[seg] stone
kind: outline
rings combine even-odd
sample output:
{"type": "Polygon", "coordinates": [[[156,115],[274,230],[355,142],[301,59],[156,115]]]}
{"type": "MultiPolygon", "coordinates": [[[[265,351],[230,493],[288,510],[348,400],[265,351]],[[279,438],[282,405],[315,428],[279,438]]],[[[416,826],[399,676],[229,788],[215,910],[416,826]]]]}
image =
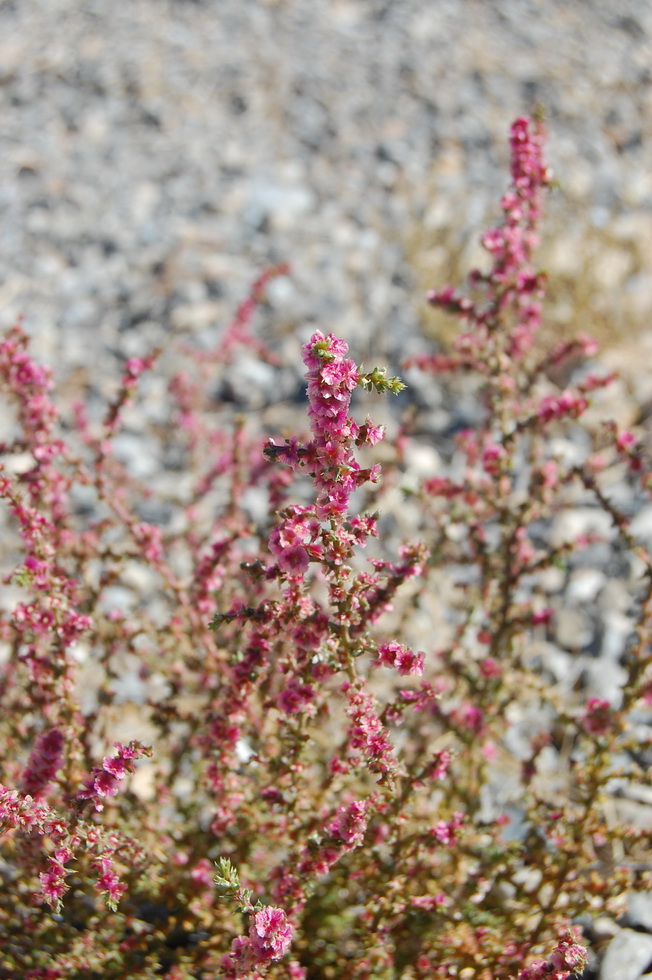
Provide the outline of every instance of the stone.
{"type": "Polygon", "coordinates": [[[599,975],[599,980],[639,980],[652,965],[652,935],[638,932],[631,929],[623,929],[612,939],[607,948],[600,966],[599,975]]]}

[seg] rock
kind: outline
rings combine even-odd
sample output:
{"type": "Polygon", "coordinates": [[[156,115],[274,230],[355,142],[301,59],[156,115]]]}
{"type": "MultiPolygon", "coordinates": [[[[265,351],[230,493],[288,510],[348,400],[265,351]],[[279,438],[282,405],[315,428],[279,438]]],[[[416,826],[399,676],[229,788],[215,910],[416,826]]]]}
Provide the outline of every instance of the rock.
{"type": "Polygon", "coordinates": [[[639,980],[649,969],[652,964],[652,936],[629,929],[622,929],[609,943],[600,967],[599,980],[639,980]]]}
{"type": "Polygon", "coordinates": [[[551,541],[558,546],[564,543],[575,541],[581,536],[591,533],[599,534],[604,540],[609,541],[613,539],[616,533],[608,514],[596,507],[579,506],[566,509],[558,514],[554,521],[551,534],[551,541]]]}
{"type": "Polygon", "coordinates": [[[588,616],[584,611],[576,608],[564,607],[556,612],[554,622],[557,643],[563,648],[569,650],[580,650],[589,644],[593,636],[593,630],[588,616]]]}
{"type": "Polygon", "coordinates": [[[632,633],[633,622],[631,618],[616,612],[606,612],[603,616],[603,632],[600,652],[602,657],[614,661],[618,661],[624,653],[628,638],[632,633]]]}
{"type": "Polygon", "coordinates": [[[616,662],[602,657],[600,658],[583,658],[583,677],[586,688],[586,696],[599,698],[608,701],[615,706],[619,706],[621,699],[621,691],[627,679],[627,671],[616,662]]]}
{"type": "Polygon", "coordinates": [[[652,505],[648,505],[640,510],[631,522],[630,527],[631,533],[636,537],[642,539],[649,544],[652,539],[652,505]]]}
{"type": "Polygon", "coordinates": [[[572,574],[565,594],[568,602],[575,603],[587,603],[595,600],[607,581],[606,575],[602,570],[586,568],[587,569],[579,569],[572,574]]]}
{"type": "Polygon", "coordinates": [[[652,933],[652,894],[648,893],[640,893],[634,892],[627,896],[627,910],[622,917],[622,921],[623,925],[631,927],[639,931],[643,930],[652,933]]]}

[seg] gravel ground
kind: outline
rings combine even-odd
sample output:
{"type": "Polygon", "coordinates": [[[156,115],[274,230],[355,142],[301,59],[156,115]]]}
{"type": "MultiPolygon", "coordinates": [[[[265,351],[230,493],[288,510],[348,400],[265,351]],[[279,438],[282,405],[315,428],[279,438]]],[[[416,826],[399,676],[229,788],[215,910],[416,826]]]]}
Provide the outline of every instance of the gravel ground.
{"type": "MultiPolygon", "coordinates": [[[[0,327],[23,313],[38,350],[58,371],[101,389],[125,356],[142,355],[181,332],[213,346],[249,283],[267,262],[290,261],[293,277],[274,282],[262,330],[295,372],[280,393],[290,393],[300,371],[299,342],[316,327],[347,337],[355,357],[369,364],[424,349],[421,280],[425,267],[413,255],[414,242],[424,244],[433,275],[444,268],[448,240],[465,260],[506,182],[506,138],[511,119],[542,104],[549,120],[551,161],[565,188],[551,206],[558,233],[548,258],[553,269],[579,274],[592,262],[595,287],[615,290],[623,327],[652,315],[652,175],[649,150],[652,127],[652,4],[647,0],[531,0],[131,0],[126,4],[100,0],[0,0],[0,327]]],[[[537,655],[558,683],[572,683],[582,674],[588,693],[607,698],[620,684],[620,662],[630,629],[628,570],[619,567],[607,543],[571,567],[568,579],[550,581],[550,601],[558,606],[556,630],[537,655]]],[[[652,958],[652,911],[640,901],[609,948],[616,963],[641,962],[627,977],[638,979],[652,958]]],[[[652,394],[639,349],[652,335],[643,333],[630,343],[621,335],[612,357],[629,371],[629,386],[616,389],[618,399],[642,402],[652,394]]],[[[233,378],[235,398],[254,410],[274,398],[279,379],[246,365],[233,378]]],[[[462,411],[429,383],[416,394],[445,430],[462,411]]],[[[595,517],[579,504],[556,534],[583,533],[595,517]]],[[[638,515],[640,536],[652,539],[652,507],[638,515]]],[[[626,977],[604,960],[600,980],[626,977]]],[[[639,503],[623,487],[623,506],[635,511],[639,503]]],[[[649,823],[650,804],[634,800],[649,823]]],[[[563,295],[556,310],[564,320],[563,295]]]]}
{"type": "MultiPolygon", "coordinates": [[[[295,278],[272,294],[291,341],[315,324],[350,337],[357,355],[403,352],[418,334],[422,307],[405,241],[411,230],[422,226],[475,240],[506,181],[506,137],[511,119],[541,103],[550,120],[550,155],[566,191],[557,208],[580,202],[585,221],[598,228],[615,217],[628,220],[629,235],[642,236],[652,208],[652,179],[648,153],[652,114],[652,6],[644,0],[602,0],[598,3],[514,0],[209,0],[131,0],[127,5],[100,0],[4,0],[0,6],[0,325],[23,313],[42,350],[63,369],[85,364],[101,347],[123,354],[142,353],[173,329],[191,329],[212,338],[263,263],[291,261],[295,278]]],[[[627,280],[630,292],[649,297],[652,265],[627,280]]],[[[578,245],[568,228],[555,260],[566,268],[578,245]]]]}

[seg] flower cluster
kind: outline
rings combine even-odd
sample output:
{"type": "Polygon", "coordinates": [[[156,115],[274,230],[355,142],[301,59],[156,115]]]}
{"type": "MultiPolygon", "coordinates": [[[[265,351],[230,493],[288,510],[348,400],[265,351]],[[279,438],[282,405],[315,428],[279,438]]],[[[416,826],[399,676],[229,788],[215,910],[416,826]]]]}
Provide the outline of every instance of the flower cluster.
{"type": "Polygon", "coordinates": [[[327,338],[318,330],[302,349],[307,368],[309,414],[313,436],[312,440],[302,446],[295,440],[287,440],[284,446],[277,446],[272,439],[265,450],[269,459],[281,459],[295,469],[307,469],[318,492],[314,509],[293,507],[275,529],[270,540],[270,549],[278,558],[280,566],[299,574],[307,567],[310,550],[303,545],[310,541],[314,557],[322,557],[322,545],[315,542],[320,530],[320,522],[332,520],[339,526],[348,510],[350,496],[358,486],[377,475],[377,470],[364,472],[353,455],[352,446],[361,431],[348,413],[352,391],[361,380],[355,361],[345,357],[348,345],[331,334],[327,338]]]}
{"type": "Polygon", "coordinates": [[[53,728],[39,736],[30,755],[21,780],[21,788],[24,793],[35,799],[45,794],[49,785],[54,778],[62,762],[65,737],[59,729],[53,728]]]}
{"type": "Polygon", "coordinates": [[[296,576],[302,575],[311,559],[326,560],[339,565],[349,557],[352,545],[363,543],[367,536],[378,534],[374,517],[355,517],[345,526],[352,493],[364,484],[378,480],[381,466],[361,467],[353,451],[353,447],[374,446],[384,437],[383,427],[374,425],[369,418],[359,426],[349,414],[352,391],[358,386],[397,393],[404,387],[398,378],[388,378],[384,370],[377,369],[365,375],[347,355],[349,346],[341,339],[316,331],[302,349],[304,361],[308,370],[306,376],[312,439],[303,445],[295,439],[286,440],[282,446],[270,440],[264,452],[270,460],[282,460],[296,470],[309,472],[317,493],[314,509],[293,507],[285,514],[270,536],[270,548],[283,572],[296,576]],[[320,527],[326,521],[330,526],[330,533],[320,533],[320,527]]]}
{"type": "Polygon", "coordinates": [[[611,733],[614,726],[617,722],[614,710],[609,701],[594,697],[588,700],[585,710],[581,718],[580,722],[582,726],[589,735],[597,737],[607,735],[611,733]]]}
{"type": "Polygon", "coordinates": [[[151,750],[133,740],[127,747],[116,742],[117,755],[108,756],[103,759],[101,766],[94,767],[83,788],[78,791],[77,801],[93,800],[95,810],[100,811],[104,808],[103,798],[116,796],[120,788],[120,784],[127,774],[135,772],[135,760],[151,755],[151,750]]]}
{"type": "Polygon", "coordinates": [[[394,668],[402,675],[414,674],[419,675],[423,674],[425,653],[415,653],[396,641],[392,641],[380,645],[378,649],[378,657],[376,664],[394,668]]]}
{"type": "Polygon", "coordinates": [[[240,977],[260,975],[259,969],[284,956],[291,944],[292,930],[282,909],[268,906],[252,914],[252,920],[248,936],[234,938],[230,954],[223,960],[224,977],[240,977]]]}
{"type": "Polygon", "coordinates": [[[547,960],[537,961],[519,973],[518,980],[567,980],[569,973],[579,977],[586,964],[587,951],[577,940],[575,935],[569,933],[565,938],[561,939],[547,960]]]}

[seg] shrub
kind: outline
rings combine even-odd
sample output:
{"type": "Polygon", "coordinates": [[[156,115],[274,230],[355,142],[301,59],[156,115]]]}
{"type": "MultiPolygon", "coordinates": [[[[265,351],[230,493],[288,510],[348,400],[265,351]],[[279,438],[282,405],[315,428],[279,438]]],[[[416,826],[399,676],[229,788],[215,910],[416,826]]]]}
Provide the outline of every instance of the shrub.
{"type": "Polygon", "coordinates": [[[531,266],[543,192],[549,184],[541,125],[519,118],[511,128],[512,187],[502,200],[503,222],[482,237],[491,265],[470,274],[467,291],[436,289],[428,299],[457,317],[462,327],[452,354],[425,355],[405,367],[468,380],[479,408],[474,428],[457,433],[455,452],[441,468],[404,492],[415,535],[392,552],[397,527],[381,506],[402,483],[408,422],[386,450],[382,473],[373,456],[384,429],[350,408],[355,389],[398,395],[405,385],[382,369],[366,371],[350,358],[345,341],[317,331],[304,346],[310,432],[271,438],[214,400],[240,345],[273,362],[248,327],[273,268],[260,277],[216,351],[177,351],[169,389],[169,424],[156,423],[141,452],[156,444],[169,469],[160,486],[147,487],[120,457],[120,432],[145,418],[137,390],[155,377],[156,356],[127,361],[119,388],[102,416],[92,401],[71,411],[51,400],[51,373],[35,363],[19,325],[0,343],[0,380],[14,412],[2,453],[0,492],[7,512],[7,591],[2,613],[2,883],[0,890],[1,977],[194,978],[561,978],[583,969],[586,954],[573,923],[584,914],[618,913],[625,891],[649,884],[640,862],[649,833],[609,819],[605,799],[614,781],[648,782],[634,721],[652,699],[649,646],[652,564],[612,494],[618,465],[643,499],[650,486],[636,439],[608,423],[596,434],[582,423],[591,395],[610,380],[582,370],[563,392],[548,380],[552,367],[594,352],[586,336],[544,353],[536,346],[545,278],[531,266]],[[596,535],[555,542],[549,531],[554,517],[586,496],[609,517],[614,546],[631,555],[640,576],[623,686],[611,703],[554,685],[533,659],[534,642],[552,620],[541,585],[550,567],[565,567],[596,535]],[[581,426],[585,437],[581,458],[558,453],[559,435],[581,426]],[[510,779],[510,804],[501,809],[495,783],[510,779]],[[442,622],[429,618],[436,595],[442,595],[442,622]],[[419,620],[422,640],[410,639],[419,620]],[[519,727],[520,753],[511,747],[519,727]]]}

